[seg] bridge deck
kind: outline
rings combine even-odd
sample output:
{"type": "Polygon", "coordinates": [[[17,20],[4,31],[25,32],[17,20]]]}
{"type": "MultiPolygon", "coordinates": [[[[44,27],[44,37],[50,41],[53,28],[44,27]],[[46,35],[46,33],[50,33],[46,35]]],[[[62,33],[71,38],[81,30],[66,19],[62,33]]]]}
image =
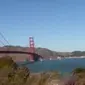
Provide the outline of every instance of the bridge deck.
{"type": "Polygon", "coordinates": [[[9,53],[18,54],[28,54],[42,58],[44,58],[42,56],[36,53],[27,52],[19,51],[0,51],[0,54],[11,54],[9,53]]]}

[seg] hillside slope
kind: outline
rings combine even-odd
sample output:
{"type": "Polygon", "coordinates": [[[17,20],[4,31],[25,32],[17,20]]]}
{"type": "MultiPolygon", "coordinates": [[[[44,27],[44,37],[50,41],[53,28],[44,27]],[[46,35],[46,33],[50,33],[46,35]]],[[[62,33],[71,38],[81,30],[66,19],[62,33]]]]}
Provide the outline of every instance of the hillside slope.
{"type": "MultiPolygon", "coordinates": [[[[67,53],[63,53],[52,51],[48,49],[44,48],[36,48],[35,52],[42,56],[46,59],[50,58],[50,57],[54,59],[58,58],[56,57],[60,55],[62,56],[65,56],[69,54],[67,53]]],[[[29,52],[28,47],[12,46],[7,46],[3,47],[0,47],[1,52],[2,50],[5,51],[9,50],[10,51],[21,51],[28,52],[28,50],[29,52]]],[[[21,59],[21,61],[27,58],[29,56],[25,54],[8,54],[8,56],[12,56],[13,60],[18,61],[20,61],[21,59]]],[[[7,54],[0,54],[0,58],[1,57],[6,55],[7,57],[7,54]]]]}

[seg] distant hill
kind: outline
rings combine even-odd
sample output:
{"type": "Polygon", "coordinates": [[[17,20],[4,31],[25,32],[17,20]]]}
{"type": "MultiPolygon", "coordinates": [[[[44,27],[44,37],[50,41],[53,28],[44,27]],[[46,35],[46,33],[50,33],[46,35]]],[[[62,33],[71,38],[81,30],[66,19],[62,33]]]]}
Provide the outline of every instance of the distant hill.
{"type": "MultiPolygon", "coordinates": [[[[85,56],[85,51],[82,52],[82,51],[66,52],[58,52],[50,50],[46,48],[39,48],[41,47],[37,48],[36,47],[35,52],[42,56],[46,59],[50,58],[55,59],[59,56],[64,57],[74,56],[72,57],[76,56],[85,56]]],[[[28,52],[28,50],[29,52],[28,47],[14,46],[3,46],[5,47],[0,47],[1,52],[3,49],[3,51],[7,50],[12,51],[21,51],[28,52]]],[[[28,55],[24,54],[7,54],[9,55],[5,54],[0,54],[0,57],[5,56],[12,56],[13,60],[17,61],[21,61],[26,59],[27,57],[28,59],[28,55]]]]}
{"type": "MultiPolygon", "coordinates": [[[[35,52],[42,56],[46,59],[51,58],[55,59],[59,56],[68,56],[69,53],[67,52],[57,52],[50,50],[46,48],[37,48],[36,47],[35,52]]],[[[29,52],[28,47],[14,46],[3,46],[5,47],[0,47],[1,52],[3,49],[3,51],[7,50],[12,51],[21,51],[28,52],[28,50],[29,52]]],[[[7,54],[9,55],[5,54],[0,54],[1,58],[3,56],[12,56],[13,60],[18,61],[26,59],[28,56],[29,55],[23,54],[24,55],[18,54],[7,54]]]]}

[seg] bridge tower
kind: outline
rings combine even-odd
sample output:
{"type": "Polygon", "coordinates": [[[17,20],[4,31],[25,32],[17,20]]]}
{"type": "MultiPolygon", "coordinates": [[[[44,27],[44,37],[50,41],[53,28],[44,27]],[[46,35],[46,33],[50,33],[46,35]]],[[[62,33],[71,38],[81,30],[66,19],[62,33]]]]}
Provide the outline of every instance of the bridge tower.
{"type": "MultiPolygon", "coordinates": [[[[34,38],[33,37],[29,37],[29,52],[34,53],[35,53],[35,49],[34,38]]],[[[29,57],[30,61],[34,61],[33,56],[31,54],[29,57]]]]}

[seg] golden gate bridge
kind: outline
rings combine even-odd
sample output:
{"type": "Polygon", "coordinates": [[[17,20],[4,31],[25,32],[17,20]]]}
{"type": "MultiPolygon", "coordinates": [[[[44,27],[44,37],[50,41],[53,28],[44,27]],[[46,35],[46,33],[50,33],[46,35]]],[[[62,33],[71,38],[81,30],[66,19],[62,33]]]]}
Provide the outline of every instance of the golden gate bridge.
{"type": "MultiPolygon", "coordinates": [[[[20,51],[16,51],[14,50],[12,51],[8,49],[4,51],[5,50],[0,50],[0,54],[11,54],[9,53],[16,54],[14,53],[19,54],[24,54],[28,55],[28,59],[25,60],[29,60],[31,62],[37,61],[41,59],[43,59],[43,57],[35,52],[35,47],[34,38],[33,37],[29,37],[29,43],[28,52],[20,51]]],[[[0,31],[0,35],[9,46],[10,46],[9,42],[8,41],[2,33],[0,31]]],[[[0,43],[4,46],[5,46],[4,42],[1,40],[0,39],[0,43]]]]}
{"type": "MultiPolygon", "coordinates": [[[[29,43],[28,52],[18,51],[10,51],[9,49],[5,51],[4,50],[0,50],[0,54],[10,54],[8,53],[16,54],[14,53],[20,54],[24,54],[28,55],[28,58],[30,62],[38,61],[40,58],[44,58],[43,57],[35,52],[35,47],[34,38],[33,37],[29,37],[29,43]]],[[[63,79],[61,83],[64,83],[60,85],[75,85],[75,79],[74,78],[76,77],[71,76],[73,77],[69,77],[68,79],[64,78],[66,79],[63,79]]],[[[0,31],[0,36],[4,39],[6,43],[10,46],[9,42],[8,41],[0,31]]],[[[0,43],[4,46],[5,46],[4,42],[1,40],[0,39],[0,43]]],[[[25,63],[27,64],[22,64],[25,65],[30,63],[25,63]]]]}

